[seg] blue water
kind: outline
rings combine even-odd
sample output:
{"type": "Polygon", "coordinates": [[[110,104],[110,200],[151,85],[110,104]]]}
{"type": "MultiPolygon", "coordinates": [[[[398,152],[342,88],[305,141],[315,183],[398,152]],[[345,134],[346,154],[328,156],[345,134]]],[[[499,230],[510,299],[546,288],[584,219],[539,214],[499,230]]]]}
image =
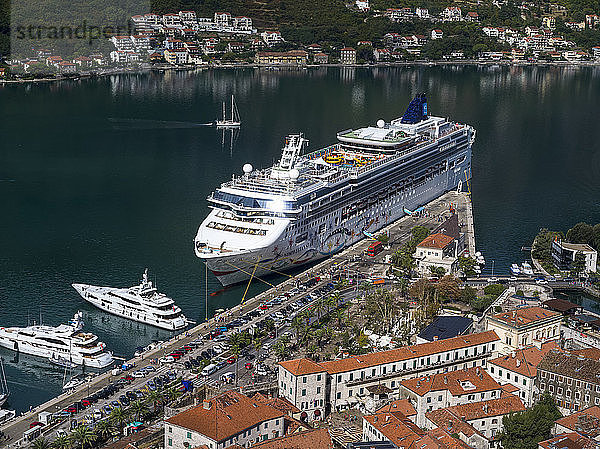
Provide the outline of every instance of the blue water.
{"type": "MultiPolygon", "coordinates": [[[[35,320],[54,325],[67,321],[78,309],[84,311],[88,330],[98,334],[117,355],[131,356],[135,348],[154,339],[168,339],[169,333],[107,315],[87,305],[69,285],[74,282],[121,286],[136,284],[146,266],[162,291],[172,296],[192,320],[204,318],[204,269],[194,255],[192,242],[198,226],[208,211],[206,197],[217,184],[227,180],[247,162],[258,168],[269,165],[279,156],[283,138],[289,133],[303,131],[314,149],[334,142],[336,131],[400,116],[415,92],[427,91],[430,112],[474,125],[477,130],[471,181],[477,244],[497,273],[507,273],[510,263],[525,260],[520,246],[528,246],[540,227],[566,230],[578,221],[600,222],[600,148],[597,140],[600,69],[438,66],[363,69],[345,68],[269,71],[251,69],[153,73],[35,85],[0,86],[0,325],[19,327],[35,320]],[[222,144],[221,132],[204,125],[220,115],[221,102],[234,93],[244,123],[232,147],[222,144]]],[[[50,369],[40,360],[22,357],[16,362],[10,352],[2,350],[12,394],[9,406],[21,411],[60,392],[63,372],[50,369]]],[[[210,297],[209,312],[240,302],[244,286],[210,297]]],[[[211,275],[207,281],[211,292],[221,288],[211,275]]],[[[250,286],[250,294],[264,289],[259,283],[250,286]]]]}

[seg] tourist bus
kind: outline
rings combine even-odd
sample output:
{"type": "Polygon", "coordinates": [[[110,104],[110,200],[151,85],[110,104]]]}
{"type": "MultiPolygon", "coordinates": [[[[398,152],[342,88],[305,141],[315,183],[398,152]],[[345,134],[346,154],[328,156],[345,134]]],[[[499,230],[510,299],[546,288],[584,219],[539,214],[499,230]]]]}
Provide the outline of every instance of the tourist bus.
{"type": "Polygon", "coordinates": [[[381,241],[376,241],[372,243],[371,243],[366,251],[367,255],[373,257],[380,253],[383,249],[383,245],[381,241]]]}

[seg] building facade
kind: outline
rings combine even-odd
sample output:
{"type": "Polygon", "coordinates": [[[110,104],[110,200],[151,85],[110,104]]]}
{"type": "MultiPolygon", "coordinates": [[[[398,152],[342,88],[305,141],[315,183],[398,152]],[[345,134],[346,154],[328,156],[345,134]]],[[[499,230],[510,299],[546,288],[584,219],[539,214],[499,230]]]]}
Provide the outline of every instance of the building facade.
{"type": "Polygon", "coordinates": [[[556,266],[560,269],[571,269],[576,259],[578,253],[583,254],[585,258],[585,267],[584,269],[586,273],[595,273],[597,269],[597,251],[587,244],[576,244],[564,242],[560,240],[556,240],[552,242],[552,256],[556,266]]]}
{"type": "Polygon", "coordinates": [[[237,444],[244,447],[273,438],[284,436],[284,419],[285,413],[259,401],[255,401],[240,393],[232,390],[205,402],[200,406],[194,407],[165,420],[164,445],[165,449],[176,449],[191,448],[205,445],[210,449],[222,449],[237,444]]]}
{"type": "Polygon", "coordinates": [[[600,370],[600,361],[575,354],[553,350],[547,353],[538,366],[535,383],[540,395],[547,391],[554,399],[563,415],[568,414],[593,406],[600,406],[600,378],[598,374],[600,370]]]}
{"type": "Polygon", "coordinates": [[[562,314],[534,306],[532,307],[525,307],[506,312],[500,313],[486,317],[486,329],[495,331],[500,340],[499,351],[504,354],[509,354],[514,350],[520,349],[535,344],[538,346],[548,341],[560,339],[560,328],[562,320],[562,314]]]}
{"type": "Polygon", "coordinates": [[[487,370],[493,379],[502,384],[511,384],[519,390],[515,393],[528,407],[532,406],[537,395],[537,390],[535,386],[535,381],[537,374],[537,367],[545,355],[552,349],[558,349],[558,344],[553,341],[543,344],[541,348],[534,346],[530,346],[510,353],[488,361],[487,370]]]}
{"type": "Polygon", "coordinates": [[[495,332],[489,331],[394,349],[318,363],[305,359],[292,360],[279,363],[278,382],[280,395],[302,410],[302,403],[313,404],[304,411],[313,412],[319,407],[319,416],[332,410],[342,410],[371,396],[368,387],[384,387],[396,392],[402,380],[424,375],[450,372],[475,367],[484,367],[487,359],[496,354],[496,345],[499,340],[495,332]],[[317,386],[324,386],[322,390],[317,391],[317,386]],[[314,382],[313,388],[308,386],[309,382],[314,382]],[[319,374],[324,375],[317,381],[319,374]],[[306,394],[302,395],[302,390],[306,390],[306,394]],[[324,403],[321,409],[321,399],[324,403]],[[302,379],[307,376],[306,382],[302,379]]]}

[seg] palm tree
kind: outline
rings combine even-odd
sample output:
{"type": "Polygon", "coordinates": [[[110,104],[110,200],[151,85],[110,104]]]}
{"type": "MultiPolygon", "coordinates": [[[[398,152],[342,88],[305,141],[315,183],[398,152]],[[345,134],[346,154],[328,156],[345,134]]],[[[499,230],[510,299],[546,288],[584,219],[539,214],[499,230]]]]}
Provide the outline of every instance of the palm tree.
{"type": "Polygon", "coordinates": [[[131,413],[135,416],[136,420],[142,422],[144,417],[148,412],[148,409],[145,403],[141,400],[137,400],[132,403],[131,402],[130,409],[131,413]]]}
{"type": "Polygon", "coordinates": [[[287,352],[287,348],[285,344],[281,341],[278,341],[274,346],[272,349],[275,354],[277,360],[279,360],[283,359],[287,352]]]}
{"type": "Polygon", "coordinates": [[[115,430],[114,426],[110,421],[105,419],[100,421],[95,424],[94,431],[99,440],[100,439],[105,441],[112,435],[115,430]]]}
{"type": "Polygon", "coordinates": [[[304,334],[304,330],[306,326],[304,320],[301,315],[297,315],[297,316],[293,318],[291,325],[294,329],[296,333],[296,343],[300,345],[300,334],[304,334]]]}
{"type": "Polygon", "coordinates": [[[150,391],[146,397],[145,398],[146,403],[148,404],[152,404],[153,408],[155,409],[158,407],[162,407],[163,403],[163,395],[159,392],[155,390],[154,391],[150,391]]]}
{"type": "Polygon", "coordinates": [[[58,437],[54,440],[52,444],[52,448],[57,449],[71,449],[72,445],[71,441],[68,436],[64,435],[58,437]]]}
{"type": "Polygon", "coordinates": [[[337,320],[339,329],[342,329],[343,325],[344,315],[344,310],[342,309],[337,309],[335,313],[335,316],[337,320]]]}
{"type": "Polygon", "coordinates": [[[109,417],[110,422],[117,427],[119,434],[123,431],[124,423],[128,420],[129,416],[128,412],[120,407],[116,407],[118,408],[113,409],[109,417]]]}
{"type": "Polygon", "coordinates": [[[90,446],[90,447],[95,440],[96,436],[93,431],[92,431],[86,426],[80,424],[71,434],[71,438],[73,442],[78,443],[81,449],[85,449],[85,447],[90,446]]]}
{"type": "Polygon", "coordinates": [[[31,447],[34,449],[51,449],[52,445],[50,441],[47,438],[41,437],[34,441],[31,447]]]}
{"type": "Polygon", "coordinates": [[[179,387],[173,386],[166,391],[165,394],[168,401],[171,402],[178,398],[181,394],[181,392],[179,389],[179,387]]]}

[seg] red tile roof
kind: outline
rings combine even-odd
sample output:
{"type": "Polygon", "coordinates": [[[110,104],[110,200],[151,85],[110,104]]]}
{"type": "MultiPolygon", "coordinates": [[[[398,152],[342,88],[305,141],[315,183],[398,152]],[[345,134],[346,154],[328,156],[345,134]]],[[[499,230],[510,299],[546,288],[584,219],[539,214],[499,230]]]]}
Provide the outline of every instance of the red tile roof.
{"type": "Polygon", "coordinates": [[[443,234],[438,233],[432,234],[427,237],[421,242],[416,246],[419,247],[438,249],[444,249],[455,240],[451,237],[443,234]]]}
{"type": "Polygon", "coordinates": [[[528,347],[515,351],[510,355],[502,356],[488,361],[488,363],[504,368],[530,378],[536,378],[537,367],[545,355],[552,349],[559,349],[558,343],[554,341],[544,343],[540,350],[535,346],[528,347]]]}
{"type": "Polygon", "coordinates": [[[256,401],[263,403],[272,407],[286,414],[290,415],[302,413],[300,409],[299,409],[284,398],[270,398],[258,393],[251,398],[256,401]]]}
{"type": "Polygon", "coordinates": [[[378,409],[375,413],[396,412],[400,412],[404,415],[408,417],[412,416],[417,414],[417,413],[414,407],[408,399],[398,399],[400,400],[395,400],[389,403],[378,409]]]}
{"type": "Polygon", "coordinates": [[[574,449],[595,448],[597,444],[596,442],[574,432],[572,433],[560,434],[551,439],[539,442],[539,447],[546,449],[574,449]]]}
{"type": "Polygon", "coordinates": [[[324,372],[327,370],[321,366],[321,365],[309,359],[305,358],[297,359],[280,362],[279,365],[291,373],[295,376],[312,374],[324,372]]]}
{"type": "Polygon", "coordinates": [[[252,448],[269,449],[331,449],[334,447],[329,432],[326,428],[321,428],[317,429],[314,429],[264,441],[253,445],[252,448]]]}
{"type": "Polygon", "coordinates": [[[425,432],[400,412],[394,412],[390,413],[386,412],[373,415],[367,415],[362,418],[365,420],[380,432],[393,443],[400,447],[408,447],[416,441],[425,435],[425,432]]]}
{"type": "Polygon", "coordinates": [[[502,396],[504,397],[478,402],[474,402],[445,408],[463,421],[469,421],[486,418],[506,415],[510,413],[522,411],[526,409],[522,401],[517,396],[511,395],[502,396]]]}
{"type": "Polygon", "coordinates": [[[388,363],[413,359],[452,350],[465,348],[498,341],[499,339],[497,335],[494,331],[488,331],[477,333],[409,346],[405,346],[395,349],[371,353],[332,361],[322,362],[319,365],[329,373],[334,374],[361,369],[388,363]]]}
{"type": "Polygon", "coordinates": [[[231,390],[208,401],[211,407],[207,409],[202,405],[186,410],[166,420],[166,422],[200,433],[216,441],[222,441],[240,433],[245,430],[265,421],[283,417],[284,413],[268,405],[251,399],[235,390],[231,390]]]}
{"type": "Polygon", "coordinates": [[[526,326],[532,323],[546,320],[552,318],[561,317],[560,313],[552,311],[536,306],[521,308],[511,311],[499,313],[491,317],[491,319],[516,327],[526,326]]]}
{"type": "Polygon", "coordinates": [[[473,426],[462,420],[447,409],[440,409],[432,411],[426,413],[427,419],[440,428],[442,428],[451,434],[462,434],[466,437],[469,438],[474,435],[478,435],[484,438],[487,438],[473,427],[473,426]]]}
{"type": "Polygon", "coordinates": [[[596,406],[590,407],[559,419],[554,422],[572,431],[581,433],[596,438],[600,433],[600,407],[596,406]]]}
{"type": "Polygon", "coordinates": [[[495,390],[500,390],[501,386],[481,367],[474,367],[469,369],[453,371],[404,380],[401,382],[401,386],[415,393],[420,396],[432,391],[442,391],[447,390],[454,396],[477,393],[495,390]]]}

